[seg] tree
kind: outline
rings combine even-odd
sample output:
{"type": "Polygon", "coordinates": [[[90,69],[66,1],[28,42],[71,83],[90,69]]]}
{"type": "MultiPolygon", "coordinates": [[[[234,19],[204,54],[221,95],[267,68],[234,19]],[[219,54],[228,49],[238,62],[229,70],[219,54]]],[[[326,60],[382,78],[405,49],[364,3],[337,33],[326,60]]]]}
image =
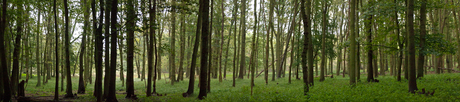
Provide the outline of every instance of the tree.
{"type": "MultiPolygon", "coordinates": [[[[425,36],[427,32],[426,29],[426,8],[427,0],[423,0],[421,1],[420,16],[420,42],[419,46],[420,48],[418,59],[417,74],[417,78],[419,78],[423,77],[424,68],[425,58],[425,54],[423,53],[425,50],[425,46],[424,44],[426,39],[425,36]]],[[[458,33],[460,33],[459,31],[458,33]]],[[[455,13],[454,14],[455,16],[455,13]]]]}
{"type": "MultiPolygon", "coordinates": [[[[253,95],[253,88],[255,84],[254,83],[254,78],[256,61],[254,60],[256,60],[255,56],[256,58],[257,48],[257,44],[256,37],[258,40],[257,25],[258,21],[257,20],[257,12],[254,12],[254,17],[255,23],[253,27],[253,35],[254,33],[253,37],[252,42],[253,40],[251,55],[250,61],[250,65],[251,80],[250,87],[251,85],[251,95],[253,95]]],[[[257,9],[257,0],[254,0],[254,9],[257,9]]]]}
{"type": "Polygon", "coordinates": [[[416,90],[418,90],[416,82],[416,75],[415,56],[415,46],[414,42],[415,38],[414,31],[414,23],[413,25],[414,17],[413,19],[414,13],[414,0],[408,0],[407,3],[407,18],[408,34],[409,32],[408,38],[409,42],[409,69],[409,92],[414,93],[415,93],[416,90]]]}
{"type": "Polygon", "coordinates": [[[4,41],[5,30],[7,19],[6,20],[7,4],[7,0],[3,0],[2,5],[2,14],[0,18],[0,63],[2,76],[3,90],[3,96],[2,98],[4,102],[9,102],[11,99],[11,91],[8,77],[9,77],[7,62],[5,52],[6,54],[4,41]]]}
{"type": "MultiPolygon", "coordinates": [[[[84,23],[83,32],[82,36],[83,36],[81,45],[80,58],[80,67],[79,78],[78,93],[80,94],[84,94],[85,92],[85,88],[86,84],[84,78],[84,65],[88,64],[89,63],[84,64],[84,59],[83,61],[86,51],[86,43],[87,37],[89,30],[89,8],[87,8],[87,0],[83,0],[83,2],[82,7],[84,11],[84,23]]],[[[86,58],[85,60],[87,60],[86,58]]]]}
{"type": "MultiPolygon", "coordinates": [[[[156,0],[153,0],[153,4],[152,5],[152,0],[149,0],[149,12],[150,16],[149,21],[150,19],[149,31],[150,35],[147,37],[149,37],[148,41],[149,40],[148,56],[148,60],[147,85],[147,94],[146,92],[147,97],[150,96],[151,96],[152,92],[152,74],[155,74],[156,77],[156,73],[152,73],[152,71],[156,71],[156,64],[155,65],[155,69],[153,69],[154,65],[153,60],[153,51],[155,40],[155,30],[154,26],[153,26],[155,22],[154,17],[155,19],[156,4],[156,0]]],[[[156,93],[155,88],[155,83],[153,83],[153,93],[156,93]]],[[[156,78],[157,77],[153,78],[153,81],[156,82],[156,78]]],[[[155,48],[156,50],[156,45],[155,48]]],[[[156,63],[156,61],[154,62],[156,63]]],[[[158,60],[158,57],[157,58],[158,60]]]]}
{"type": "Polygon", "coordinates": [[[73,94],[72,91],[72,85],[70,69],[70,44],[69,27],[69,17],[68,19],[69,13],[67,0],[64,0],[65,16],[65,31],[64,35],[65,43],[65,63],[67,79],[66,89],[66,93],[65,97],[67,98],[71,98],[75,96],[73,94]]]}
{"type": "MultiPolygon", "coordinates": [[[[16,27],[17,32],[15,40],[13,55],[13,61],[11,81],[11,87],[13,90],[11,91],[13,95],[16,95],[16,92],[18,88],[17,83],[18,85],[19,75],[19,58],[21,43],[21,38],[23,34],[23,16],[19,16],[18,18],[19,18],[16,23],[17,29],[16,27]]],[[[23,12],[23,6],[22,1],[17,5],[20,5],[16,8],[18,8],[18,11],[21,15],[23,12]]]]}
{"type": "Polygon", "coordinates": [[[313,73],[313,69],[312,71],[313,65],[312,59],[313,59],[312,53],[313,51],[312,46],[308,46],[311,45],[311,42],[309,37],[311,37],[311,31],[310,26],[311,28],[310,15],[310,8],[311,2],[310,0],[304,1],[306,0],[301,0],[301,13],[304,29],[304,39],[305,39],[303,43],[303,50],[301,54],[302,67],[303,73],[304,89],[304,95],[307,95],[307,92],[309,92],[310,82],[308,81],[313,81],[309,78],[313,73]],[[307,59],[309,60],[308,64],[310,67],[311,68],[307,70],[307,59]],[[305,4],[306,1],[306,6],[305,4]],[[307,57],[308,55],[308,59],[307,57]]]}
{"type": "Polygon", "coordinates": [[[134,84],[133,73],[133,69],[134,47],[134,33],[136,20],[135,10],[133,2],[135,1],[131,0],[128,0],[127,3],[127,21],[126,31],[127,29],[127,80],[126,84],[127,82],[126,88],[127,86],[127,94],[126,98],[136,98],[136,95],[134,95],[134,84]]]}
{"type": "Polygon", "coordinates": [[[240,51],[241,49],[240,58],[241,56],[240,63],[239,77],[237,78],[242,79],[243,79],[245,67],[246,66],[245,62],[246,62],[245,58],[245,54],[246,50],[245,52],[246,45],[245,41],[246,37],[246,4],[246,0],[242,0],[241,3],[242,1],[241,15],[242,13],[240,20],[242,21],[240,21],[242,25],[241,31],[240,29],[242,35],[241,38],[241,47],[240,51]]]}
{"type": "Polygon", "coordinates": [[[349,62],[348,66],[350,74],[350,84],[353,85],[356,83],[356,79],[355,75],[356,71],[355,72],[356,67],[355,65],[357,60],[355,59],[356,49],[355,31],[355,14],[356,0],[351,0],[350,3],[350,11],[348,17],[349,15],[349,31],[350,36],[349,41],[350,41],[349,54],[349,62]]]}
{"type": "Polygon", "coordinates": [[[93,30],[95,31],[94,33],[96,37],[95,42],[95,57],[94,55],[96,74],[95,88],[95,92],[94,93],[97,99],[97,102],[102,102],[102,65],[103,43],[102,44],[103,39],[102,30],[104,13],[103,12],[104,3],[102,2],[105,0],[100,0],[100,7],[101,13],[100,11],[99,27],[96,28],[96,15],[95,0],[92,0],[91,5],[92,9],[93,23],[93,30]]]}
{"type": "Polygon", "coordinates": [[[325,0],[323,0],[322,5],[323,3],[323,9],[322,11],[323,15],[322,24],[323,22],[322,29],[322,35],[321,39],[322,37],[321,43],[322,47],[321,48],[321,67],[320,80],[318,81],[323,81],[325,80],[324,75],[326,72],[325,73],[325,68],[326,62],[325,64],[326,59],[325,42],[326,38],[327,26],[327,1],[325,0]]]}
{"type": "Polygon", "coordinates": [[[104,58],[105,68],[104,85],[104,91],[103,98],[107,98],[108,93],[109,89],[110,72],[111,68],[110,67],[110,51],[109,53],[110,45],[109,46],[110,38],[110,19],[111,4],[112,0],[106,0],[105,9],[106,10],[105,15],[105,26],[104,31],[105,41],[105,51],[104,58]]]}
{"type": "Polygon", "coordinates": [[[175,0],[172,0],[171,17],[171,28],[172,26],[171,30],[170,45],[170,57],[169,59],[170,63],[169,68],[170,66],[170,73],[171,85],[174,85],[175,79],[176,78],[175,71],[176,67],[175,66],[175,38],[176,32],[175,34],[176,26],[176,16],[175,18],[176,12],[175,14],[176,5],[175,0]]]}
{"type": "MultiPolygon", "coordinates": [[[[371,27],[373,23],[373,15],[370,14],[365,17],[367,17],[365,23],[365,25],[367,33],[367,38],[368,42],[367,49],[368,49],[367,56],[368,60],[367,67],[367,73],[368,71],[367,80],[368,82],[372,82],[376,81],[374,79],[373,71],[374,73],[373,62],[373,49],[371,43],[372,45],[372,27],[371,27]]],[[[371,12],[373,12],[373,8],[374,2],[373,0],[369,0],[368,3],[369,4],[371,8],[367,9],[371,12]]]]}
{"type": "Polygon", "coordinates": [[[189,83],[187,92],[182,95],[185,97],[187,97],[193,94],[194,88],[195,76],[196,62],[199,45],[200,39],[200,32],[202,28],[201,22],[202,20],[200,15],[198,15],[197,26],[195,34],[196,34],[195,38],[195,42],[194,44],[191,62],[189,78],[189,83]]]}
{"type": "MultiPolygon", "coordinates": [[[[56,0],[53,0],[53,4],[54,20],[55,21],[54,24],[55,30],[54,28],[55,32],[55,40],[56,42],[55,49],[56,67],[55,65],[56,70],[55,71],[56,75],[55,90],[54,100],[56,101],[59,100],[59,92],[58,88],[59,84],[59,71],[58,73],[59,65],[59,59],[60,61],[59,52],[59,45],[58,41],[60,41],[58,30],[57,13],[56,0]]],[[[38,42],[37,45],[39,45],[38,42]]]]}
{"type": "Polygon", "coordinates": [[[200,90],[198,98],[200,99],[200,100],[205,98],[207,95],[207,84],[208,86],[207,79],[208,75],[207,75],[208,51],[208,46],[207,46],[209,42],[208,36],[209,32],[208,30],[209,28],[209,19],[208,21],[209,15],[209,0],[200,0],[199,3],[200,7],[199,8],[199,17],[203,17],[199,19],[201,19],[202,20],[201,25],[201,57],[200,66],[201,64],[200,73],[200,81],[199,79],[200,85],[200,90]]]}
{"type": "Polygon", "coordinates": [[[110,21],[111,27],[111,58],[110,67],[111,65],[110,73],[109,88],[108,95],[106,101],[111,102],[116,102],[117,100],[115,94],[115,89],[116,67],[116,61],[117,55],[116,51],[117,47],[117,35],[118,37],[117,28],[117,22],[118,4],[118,0],[112,0],[111,7],[111,23],[110,21]]]}

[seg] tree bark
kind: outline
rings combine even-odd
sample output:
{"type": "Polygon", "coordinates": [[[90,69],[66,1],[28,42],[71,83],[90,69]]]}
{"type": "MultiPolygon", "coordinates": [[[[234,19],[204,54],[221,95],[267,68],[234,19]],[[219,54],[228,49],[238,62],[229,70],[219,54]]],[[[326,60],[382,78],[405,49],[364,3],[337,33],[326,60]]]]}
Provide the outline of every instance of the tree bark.
{"type": "Polygon", "coordinates": [[[243,79],[245,67],[246,66],[245,61],[246,63],[245,56],[246,58],[245,54],[246,50],[245,51],[246,45],[245,41],[246,39],[246,4],[246,0],[242,0],[242,6],[241,11],[242,11],[241,15],[242,13],[240,20],[242,21],[240,21],[242,25],[241,31],[240,29],[242,35],[241,38],[241,50],[240,57],[241,57],[240,61],[239,65],[240,63],[239,77],[237,78],[242,79],[243,79]]]}
{"type": "Polygon", "coordinates": [[[410,72],[409,73],[409,92],[414,93],[415,93],[416,90],[418,90],[416,82],[416,76],[415,69],[416,71],[415,56],[415,44],[414,38],[415,40],[414,29],[414,23],[413,25],[414,17],[413,19],[414,13],[414,0],[408,0],[408,4],[407,11],[408,15],[407,22],[408,30],[409,36],[408,34],[409,46],[409,68],[408,68],[410,72]]]}
{"type": "Polygon", "coordinates": [[[79,74],[79,78],[78,93],[80,94],[84,94],[85,92],[85,88],[86,84],[84,78],[85,77],[87,77],[83,74],[88,72],[84,72],[85,66],[88,63],[84,63],[87,59],[84,60],[84,58],[86,51],[86,42],[87,36],[89,32],[89,9],[87,7],[87,0],[83,0],[82,8],[84,11],[84,23],[82,36],[84,37],[80,40],[82,41],[80,49],[81,49],[80,54],[80,60],[79,58],[80,63],[79,68],[80,66],[79,74]]]}
{"type": "Polygon", "coordinates": [[[209,41],[208,38],[209,31],[208,30],[209,26],[209,22],[208,18],[209,14],[209,0],[200,0],[199,3],[200,5],[199,10],[199,14],[201,18],[203,21],[201,22],[202,26],[201,35],[201,59],[200,63],[201,67],[200,72],[200,90],[198,98],[200,99],[200,100],[205,98],[207,95],[207,85],[208,85],[207,80],[208,74],[207,76],[207,71],[208,52],[208,46],[207,46],[209,41]]]}
{"type": "Polygon", "coordinates": [[[111,102],[116,102],[117,100],[115,94],[115,88],[116,82],[115,84],[116,72],[116,67],[117,49],[116,44],[117,46],[117,35],[118,37],[117,30],[117,22],[118,4],[118,0],[112,0],[111,7],[111,23],[110,21],[111,27],[111,60],[110,64],[111,68],[109,73],[110,73],[109,77],[110,77],[109,83],[108,94],[106,101],[111,102]]]}
{"type": "MultiPolygon", "coordinates": [[[[427,0],[423,0],[421,1],[420,18],[420,42],[419,46],[420,48],[418,60],[417,73],[417,78],[419,78],[423,77],[425,59],[425,55],[424,53],[425,49],[425,45],[424,44],[426,39],[425,36],[427,32],[426,31],[426,8],[427,0]]],[[[455,16],[455,11],[454,14],[455,16]]]]}
{"type": "MultiPolygon", "coordinates": [[[[134,93],[134,75],[133,77],[134,71],[133,72],[134,67],[133,63],[134,59],[134,48],[135,50],[134,41],[135,37],[134,35],[136,20],[135,20],[136,18],[134,5],[134,1],[132,0],[128,0],[127,3],[127,24],[126,28],[127,32],[127,72],[126,87],[127,93],[126,98],[136,98],[136,96],[134,93]]],[[[120,58],[123,57],[122,55],[120,58]]],[[[121,66],[122,68],[123,69],[123,66],[121,66]]],[[[120,70],[121,71],[123,72],[123,70],[120,70]]]]}

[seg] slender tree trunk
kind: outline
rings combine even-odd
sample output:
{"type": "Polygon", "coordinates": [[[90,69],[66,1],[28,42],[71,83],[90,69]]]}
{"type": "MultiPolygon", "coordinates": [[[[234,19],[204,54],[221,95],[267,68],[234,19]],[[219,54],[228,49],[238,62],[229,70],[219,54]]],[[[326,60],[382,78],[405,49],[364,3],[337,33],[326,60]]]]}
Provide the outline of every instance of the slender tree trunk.
{"type": "Polygon", "coordinates": [[[320,80],[319,80],[320,82],[325,80],[324,76],[325,72],[326,57],[325,44],[327,28],[326,25],[327,27],[327,1],[323,0],[322,4],[323,4],[322,8],[323,6],[322,15],[323,13],[322,22],[322,28],[321,47],[322,45],[321,50],[321,67],[320,80]]]}
{"type": "Polygon", "coordinates": [[[110,44],[110,26],[111,14],[110,16],[111,6],[112,0],[106,0],[105,7],[106,12],[105,13],[105,21],[104,36],[105,36],[104,40],[105,45],[104,50],[105,48],[104,61],[105,66],[104,77],[104,91],[103,98],[106,99],[109,93],[109,81],[111,77],[110,76],[111,72],[110,74],[111,67],[110,69],[110,53],[109,51],[110,47],[109,42],[110,44]]]}
{"type": "Polygon", "coordinates": [[[407,10],[408,14],[407,18],[409,35],[408,34],[409,46],[409,68],[408,68],[410,72],[409,73],[409,92],[414,93],[415,93],[416,90],[418,90],[416,82],[416,76],[415,69],[416,71],[415,56],[415,46],[414,41],[415,37],[414,32],[414,23],[413,25],[414,17],[413,19],[414,13],[414,0],[408,0],[408,5],[407,10]]]}
{"type": "Polygon", "coordinates": [[[2,15],[0,18],[0,62],[4,64],[0,64],[1,66],[2,71],[3,96],[2,98],[4,102],[9,102],[11,99],[11,91],[8,76],[9,78],[9,72],[6,58],[7,58],[5,54],[6,50],[4,49],[6,48],[4,42],[5,41],[4,36],[6,31],[5,30],[7,19],[6,21],[7,4],[7,0],[3,0],[2,7],[2,15]]]}
{"type": "Polygon", "coordinates": [[[311,39],[310,41],[311,33],[311,29],[310,31],[311,26],[310,17],[310,10],[311,2],[310,0],[304,1],[306,0],[301,0],[301,14],[303,22],[304,30],[304,35],[303,50],[301,55],[302,57],[302,67],[304,84],[304,95],[307,95],[307,92],[309,92],[309,87],[314,83],[310,83],[310,81],[313,81],[308,77],[311,77],[313,73],[312,72],[313,64],[312,60],[313,58],[312,54],[313,56],[313,46],[309,46],[311,45],[311,39]],[[308,62],[309,60],[308,65],[311,68],[307,70],[307,60],[308,62]],[[305,5],[305,1],[306,3],[308,5],[305,5]],[[306,10],[304,9],[305,7],[306,9],[306,10]],[[308,55],[308,59],[307,57],[308,55]]]}
{"type": "Polygon", "coordinates": [[[92,8],[93,27],[93,28],[96,39],[95,37],[95,51],[94,55],[95,63],[96,74],[95,89],[94,96],[96,96],[97,100],[97,102],[102,102],[102,64],[103,44],[102,39],[103,41],[102,29],[103,23],[102,25],[103,19],[103,9],[104,5],[103,0],[100,0],[100,7],[101,13],[100,11],[99,27],[96,28],[97,24],[96,23],[96,9],[95,5],[96,1],[94,0],[92,0],[91,6],[92,8]]]}
{"type": "MultiPolygon", "coordinates": [[[[421,52],[425,50],[425,44],[424,46],[425,40],[425,36],[427,32],[426,31],[426,6],[427,0],[423,0],[421,1],[420,18],[420,41],[419,46],[420,48],[418,60],[417,73],[417,78],[419,78],[423,77],[423,75],[424,69],[423,71],[425,60],[425,54],[421,52]]],[[[455,11],[454,14],[455,16],[455,11]]]]}
{"type": "Polygon", "coordinates": [[[196,59],[200,42],[200,37],[201,33],[200,35],[201,26],[202,22],[201,15],[198,15],[197,26],[195,34],[196,34],[195,39],[195,43],[193,49],[192,58],[189,75],[190,75],[189,79],[190,79],[187,92],[182,95],[185,97],[187,97],[191,95],[192,93],[193,95],[194,90],[195,74],[196,63],[197,61],[196,59]]]}
{"type": "Polygon", "coordinates": [[[201,67],[200,72],[200,90],[198,98],[200,99],[200,100],[205,98],[207,95],[207,87],[208,85],[207,80],[208,74],[207,76],[207,71],[208,52],[208,46],[207,46],[209,42],[208,36],[209,32],[208,30],[209,26],[209,22],[208,18],[209,14],[209,0],[200,0],[199,3],[200,4],[199,11],[199,15],[203,21],[201,22],[202,26],[201,34],[201,59],[200,63],[201,67]]]}
{"type": "MultiPolygon", "coordinates": [[[[368,43],[367,48],[368,49],[367,56],[368,60],[367,67],[367,73],[368,71],[367,80],[368,82],[372,82],[376,81],[374,79],[373,71],[374,73],[373,62],[373,53],[372,38],[372,27],[371,27],[373,23],[373,15],[369,14],[370,15],[366,15],[367,19],[366,17],[367,21],[365,23],[366,30],[368,35],[367,36],[368,43]]],[[[373,0],[369,0],[371,1],[368,1],[370,6],[372,7],[374,5],[374,1],[373,0]]],[[[373,12],[373,8],[371,8],[369,9],[367,9],[371,12],[373,12]]]]}
{"type": "Polygon", "coordinates": [[[117,46],[116,48],[117,42],[117,35],[118,37],[117,30],[117,22],[118,4],[118,0],[112,0],[111,7],[111,23],[110,21],[111,27],[111,60],[110,64],[111,68],[109,73],[110,73],[109,77],[110,77],[109,83],[108,94],[106,101],[109,101],[116,102],[117,100],[115,96],[115,88],[116,82],[115,84],[116,72],[116,67],[117,61],[116,63],[117,54],[117,50],[116,52],[117,46]]]}
{"type": "Polygon", "coordinates": [[[246,4],[246,0],[242,0],[241,3],[242,1],[242,6],[241,11],[242,11],[241,15],[242,13],[240,20],[241,18],[242,29],[240,30],[242,35],[241,42],[241,50],[240,57],[241,57],[240,61],[239,65],[240,63],[239,77],[237,78],[242,79],[243,79],[245,67],[246,63],[245,65],[246,59],[245,61],[246,54],[245,56],[246,49],[245,51],[246,45],[245,41],[246,39],[246,4]]]}
{"type": "Polygon", "coordinates": [[[86,84],[84,78],[85,77],[84,72],[84,66],[88,63],[84,63],[87,59],[84,60],[84,58],[86,51],[86,42],[87,36],[89,32],[89,10],[86,5],[87,5],[87,0],[83,0],[83,6],[82,6],[85,12],[84,13],[84,21],[83,34],[81,35],[84,37],[80,40],[82,41],[80,49],[81,49],[80,54],[80,60],[79,58],[80,63],[79,67],[80,67],[79,75],[79,79],[78,92],[80,94],[84,94],[85,92],[85,88],[86,84]]]}
{"type": "Polygon", "coordinates": [[[170,49],[169,54],[170,52],[170,57],[169,59],[170,63],[169,68],[170,66],[170,70],[169,74],[170,74],[171,85],[174,85],[175,79],[176,78],[175,71],[176,67],[175,66],[175,39],[176,31],[175,33],[176,27],[176,16],[175,18],[176,12],[175,14],[176,5],[175,0],[173,0],[171,1],[173,6],[172,5],[171,12],[171,28],[172,26],[171,30],[170,43],[170,49]]]}
{"type": "Polygon", "coordinates": [[[69,17],[68,19],[69,14],[67,0],[64,0],[65,16],[65,31],[64,35],[65,43],[65,61],[66,64],[65,64],[67,76],[66,94],[65,97],[68,98],[74,97],[73,93],[72,92],[72,85],[70,73],[70,44],[69,27],[69,17]]]}
{"type": "MultiPolygon", "coordinates": [[[[134,1],[132,0],[128,0],[127,3],[127,20],[126,18],[127,24],[126,28],[127,32],[127,78],[126,87],[127,93],[126,98],[132,98],[136,99],[136,95],[134,93],[134,75],[133,77],[134,71],[133,72],[134,67],[133,63],[134,59],[134,48],[135,50],[134,41],[135,37],[134,35],[136,19],[134,4],[134,1]]],[[[123,66],[121,66],[122,68],[121,72],[123,72],[123,66]]],[[[123,40],[120,40],[120,44],[122,41],[123,40]]],[[[120,58],[123,57],[122,55],[120,58]]]]}
{"type": "Polygon", "coordinates": [[[350,21],[349,20],[350,39],[349,37],[350,44],[349,51],[349,62],[348,66],[350,74],[350,84],[353,85],[356,83],[356,78],[355,73],[356,68],[355,61],[358,61],[355,59],[356,49],[355,31],[355,16],[356,0],[351,0],[350,3],[350,8],[351,8],[349,13],[349,17],[350,21]]]}
{"type": "MultiPolygon", "coordinates": [[[[54,100],[57,101],[59,100],[59,92],[58,88],[59,84],[59,71],[58,73],[59,67],[59,59],[60,61],[59,53],[60,55],[59,50],[60,50],[59,47],[60,44],[57,42],[60,41],[59,36],[60,36],[58,32],[58,26],[57,17],[57,13],[56,0],[54,0],[53,4],[54,14],[54,19],[55,23],[54,21],[55,33],[55,40],[56,42],[55,49],[56,67],[55,65],[56,71],[55,69],[56,76],[55,89],[54,100]]],[[[39,32],[38,34],[40,34],[39,32]]],[[[38,42],[37,44],[39,44],[38,42]]],[[[63,70],[62,68],[61,70],[63,70]]],[[[39,26],[38,27],[39,29],[39,26]]]]}
{"type": "MultiPolygon", "coordinates": [[[[13,54],[13,61],[11,81],[11,85],[12,91],[10,92],[14,95],[16,95],[16,92],[18,88],[17,86],[19,78],[19,59],[21,43],[21,38],[23,34],[23,16],[19,16],[17,21],[16,28],[17,31],[14,45],[13,54]]],[[[22,14],[23,12],[23,6],[22,2],[19,2],[18,7],[17,6],[18,10],[19,8],[18,13],[22,14]]]]}

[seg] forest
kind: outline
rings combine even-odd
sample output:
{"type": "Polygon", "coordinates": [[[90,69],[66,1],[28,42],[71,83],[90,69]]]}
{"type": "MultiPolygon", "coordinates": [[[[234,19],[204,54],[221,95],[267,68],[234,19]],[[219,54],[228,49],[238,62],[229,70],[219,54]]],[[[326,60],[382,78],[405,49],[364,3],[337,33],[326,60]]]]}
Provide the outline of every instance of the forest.
{"type": "Polygon", "coordinates": [[[321,101],[348,101],[355,102],[386,101],[441,102],[460,101],[460,1],[456,0],[1,0],[0,23],[0,101],[5,102],[80,101],[131,102],[192,102],[199,101],[222,102],[290,102],[321,101]]]}

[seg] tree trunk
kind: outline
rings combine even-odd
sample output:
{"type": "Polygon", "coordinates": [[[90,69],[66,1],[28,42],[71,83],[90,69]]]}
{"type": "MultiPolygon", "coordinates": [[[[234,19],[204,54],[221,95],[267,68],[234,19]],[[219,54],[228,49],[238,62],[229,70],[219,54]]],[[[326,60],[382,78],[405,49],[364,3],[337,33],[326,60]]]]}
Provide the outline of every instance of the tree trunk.
{"type": "Polygon", "coordinates": [[[355,59],[356,49],[355,31],[355,16],[356,0],[352,0],[350,1],[350,5],[349,20],[350,18],[349,25],[350,35],[349,42],[350,40],[349,55],[349,62],[348,66],[350,74],[350,84],[353,85],[356,83],[356,75],[355,77],[356,64],[355,66],[357,60],[355,59]]]}
{"type": "Polygon", "coordinates": [[[116,82],[115,84],[116,72],[116,67],[117,49],[116,44],[117,46],[117,35],[118,37],[117,30],[117,22],[118,4],[118,0],[112,0],[111,7],[111,23],[110,21],[111,27],[111,60],[110,64],[111,68],[109,73],[110,73],[109,77],[110,77],[109,83],[108,94],[106,101],[113,101],[113,102],[117,101],[116,97],[115,96],[115,88],[116,82]]]}
{"type": "Polygon", "coordinates": [[[93,27],[93,30],[96,38],[95,39],[95,46],[94,55],[96,74],[96,78],[94,90],[94,96],[96,96],[97,100],[97,102],[102,102],[102,63],[103,45],[102,41],[103,39],[102,30],[103,22],[103,9],[104,5],[103,0],[100,0],[100,7],[101,13],[100,11],[99,27],[96,28],[97,25],[96,20],[96,10],[95,5],[96,1],[94,0],[92,0],[91,6],[92,8],[93,27]]]}
{"type": "Polygon", "coordinates": [[[83,0],[82,8],[84,9],[84,23],[82,36],[84,37],[80,40],[82,41],[80,49],[81,49],[80,54],[80,60],[79,58],[80,63],[79,67],[80,67],[79,75],[79,79],[78,92],[80,94],[84,94],[85,92],[85,88],[86,84],[84,78],[85,77],[87,77],[83,74],[88,72],[84,72],[84,66],[88,63],[84,63],[87,59],[84,60],[84,58],[86,51],[86,38],[89,32],[89,8],[87,8],[87,0],[83,0]]]}
{"type": "Polygon", "coordinates": [[[4,40],[5,42],[4,36],[6,31],[5,30],[7,19],[6,21],[7,4],[7,0],[3,0],[2,7],[2,15],[0,18],[0,62],[4,64],[0,64],[1,66],[2,79],[3,89],[3,98],[2,98],[4,102],[9,102],[11,99],[11,95],[10,82],[8,78],[9,76],[9,72],[6,58],[7,58],[5,54],[6,54],[4,40]]]}
{"type": "Polygon", "coordinates": [[[325,44],[327,28],[326,25],[327,27],[327,1],[323,1],[322,4],[323,4],[322,9],[323,7],[322,14],[323,14],[322,21],[322,29],[321,46],[322,46],[321,49],[321,66],[320,64],[321,68],[320,78],[319,80],[320,82],[325,80],[324,76],[325,72],[325,66],[326,62],[325,64],[326,58],[325,44]]]}
{"type": "Polygon", "coordinates": [[[207,85],[208,85],[207,80],[208,74],[207,76],[207,71],[208,52],[208,46],[207,46],[209,42],[208,36],[209,32],[208,30],[209,26],[209,22],[208,18],[209,14],[209,0],[200,0],[199,3],[200,4],[199,11],[199,15],[203,21],[201,23],[202,27],[201,34],[201,57],[200,66],[201,64],[200,75],[200,90],[198,98],[200,99],[200,100],[205,98],[207,94],[207,85]]]}
{"type": "Polygon", "coordinates": [[[243,79],[245,67],[246,64],[244,63],[246,62],[245,57],[246,57],[245,55],[246,49],[245,51],[246,45],[245,41],[246,39],[246,4],[246,0],[242,0],[241,3],[242,1],[242,5],[241,12],[242,10],[241,21],[240,21],[242,25],[241,31],[240,29],[242,35],[241,38],[241,50],[240,57],[241,57],[240,61],[239,65],[240,63],[239,77],[237,78],[242,79],[243,79]]]}
{"type": "Polygon", "coordinates": [[[68,19],[69,14],[67,0],[64,0],[65,16],[65,31],[64,35],[65,43],[64,41],[65,47],[65,58],[64,58],[67,76],[66,94],[65,97],[68,98],[74,97],[73,93],[72,92],[72,85],[70,73],[70,44],[69,27],[69,17],[68,19]]]}
{"type": "Polygon", "coordinates": [[[104,77],[104,91],[103,98],[106,99],[109,93],[109,81],[111,77],[110,76],[111,72],[109,71],[111,70],[110,65],[110,53],[109,51],[110,47],[109,42],[110,44],[110,26],[111,14],[110,16],[111,6],[112,0],[106,0],[105,7],[106,12],[105,13],[105,22],[104,35],[105,45],[104,50],[105,48],[104,61],[105,66],[104,77]]]}
{"type": "Polygon", "coordinates": [[[309,46],[312,44],[310,39],[311,35],[311,31],[310,12],[311,1],[310,0],[304,1],[306,0],[301,0],[301,13],[304,29],[304,38],[302,54],[301,53],[302,59],[302,67],[304,84],[304,95],[307,95],[307,92],[309,92],[309,87],[314,83],[310,83],[310,77],[314,74],[312,73],[313,63],[312,61],[313,57],[313,50],[313,46],[309,46]],[[307,62],[308,60],[308,66],[311,68],[307,70],[307,62]],[[305,1],[307,5],[305,6],[305,1]],[[304,7],[305,8],[307,9],[305,11],[304,7]],[[308,55],[308,59],[307,57],[308,55]]]}
{"type": "MultiPolygon", "coordinates": [[[[13,61],[11,81],[11,85],[12,91],[10,92],[14,95],[16,95],[16,92],[18,88],[19,72],[19,59],[21,43],[21,37],[23,34],[23,20],[22,22],[23,16],[20,16],[16,23],[17,23],[16,26],[17,26],[16,29],[17,31],[14,46],[13,57],[13,61]]],[[[23,7],[21,2],[19,2],[18,13],[22,14],[23,12],[23,7]]]]}
{"type": "MultiPolygon", "coordinates": [[[[368,60],[367,67],[367,73],[368,71],[367,80],[368,82],[372,82],[376,81],[374,79],[373,71],[374,73],[373,62],[373,54],[372,37],[372,27],[371,27],[373,23],[373,15],[369,14],[370,15],[366,15],[367,19],[366,17],[367,21],[365,23],[365,27],[368,34],[367,37],[368,42],[367,49],[368,49],[367,56],[368,60]]],[[[374,2],[373,0],[369,0],[371,1],[368,1],[371,6],[371,8],[374,4],[374,2]]],[[[373,12],[373,8],[372,8],[367,9],[371,12],[373,12]]]]}
{"type": "MultiPolygon", "coordinates": [[[[134,48],[135,50],[134,41],[135,37],[134,35],[136,20],[135,20],[136,18],[134,5],[134,1],[132,0],[128,0],[127,3],[127,20],[126,18],[127,24],[126,28],[127,32],[127,68],[127,77],[126,81],[127,93],[126,98],[132,98],[136,99],[136,95],[134,93],[134,75],[133,77],[134,71],[133,72],[134,67],[133,63],[134,59],[134,48]]],[[[123,66],[121,66],[122,68],[121,72],[123,72],[123,66]]],[[[123,57],[122,55],[120,58],[123,57]]],[[[122,40],[119,41],[122,42],[122,40]]]]}
{"type": "Polygon", "coordinates": [[[415,60],[415,44],[414,38],[415,40],[414,29],[414,23],[413,25],[414,17],[413,19],[414,13],[414,0],[408,0],[407,14],[408,16],[407,21],[408,31],[409,35],[408,33],[409,42],[408,40],[409,46],[409,68],[408,68],[410,72],[409,73],[409,92],[414,93],[415,93],[416,90],[418,90],[416,82],[416,76],[415,69],[416,71],[415,60]]]}
{"type": "Polygon", "coordinates": [[[171,1],[173,6],[172,5],[171,12],[171,28],[172,26],[171,30],[170,43],[170,52],[169,50],[170,56],[169,60],[170,62],[170,66],[169,64],[170,69],[169,73],[171,82],[171,85],[174,85],[175,79],[176,78],[175,71],[176,67],[175,66],[175,38],[176,32],[175,34],[176,26],[176,16],[175,18],[176,12],[175,14],[176,5],[175,0],[173,0],[171,1]]]}
{"type": "MultiPolygon", "coordinates": [[[[423,0],[421,1],[420,18],[420,42],[419,46],[420,48],[418,60],[417,73],[417,78],[419,78],[423,77],[423,75],[424,69],[423,71],[425,60],[425,55],[422,51],[426,50],[425,49],[425,44],[424,46],[425,40],[425,36],[427,32],[426,31],[426,6],[427,0],[423,0]]],[[[454,14],[455,16],[455,11],[454,14]]]]}

